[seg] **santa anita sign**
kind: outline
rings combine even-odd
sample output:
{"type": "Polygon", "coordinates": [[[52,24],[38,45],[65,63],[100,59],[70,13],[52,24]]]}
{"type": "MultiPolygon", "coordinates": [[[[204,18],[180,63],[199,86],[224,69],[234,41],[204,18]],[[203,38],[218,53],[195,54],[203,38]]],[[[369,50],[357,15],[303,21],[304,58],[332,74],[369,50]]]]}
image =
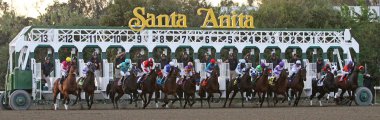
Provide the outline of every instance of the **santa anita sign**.
{"type": "MultiPolygon", "coordinates": [[[[129,23],[129,27],[133,30],[136,31],[140,31],[144,29],[145,28],[187,28],[187,16],[183,14],[181,14],[174,12],[173,13],[169,15],[165,14],[156,15],[151,13],[146,13],[145,8],[141,7],[136,7],[133,11],[134,18],[130,19],[129,23]]],[[[216,17],[212,8],[199,8],[197,11],[197,15],[201,15],[206,14],[205,17],[204,21],[201,27],[202,28],[206,28],[209,26],[212,28],[254,28],[254,21],[253,16],[249,15],[247,15],[232,13],[232,15],[222,15],[218,17],[216,17]]]]}

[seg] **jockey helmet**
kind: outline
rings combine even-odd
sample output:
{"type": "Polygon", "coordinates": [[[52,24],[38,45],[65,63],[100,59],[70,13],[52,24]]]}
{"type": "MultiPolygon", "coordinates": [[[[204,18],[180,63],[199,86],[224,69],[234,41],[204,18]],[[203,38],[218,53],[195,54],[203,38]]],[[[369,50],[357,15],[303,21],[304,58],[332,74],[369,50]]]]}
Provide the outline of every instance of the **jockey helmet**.
{"type": "Polygon", "coordinates": [[[353,63],[354,62],[350,61],[349,60],[348,65],[353,65],[353,63]]]}
{"type": "Polygon", "coordinates": [[[89,62],[86,63],[87,66],[89,66],[93,63],[89,61],[89,62]]]}
{"type": "Polygon", "coordinates": [[[193,66],[193,63],[192,62],[188,62],[187,66],[188,65],[189,66],[193,66]]]}
{"type": "Polygon", "coordinates": [[[71,58],[69,57],[67,57],[66,60],[66,62],[71,62],[71,58]]]}
{"type": "Polygon", "coordinates": [[[245,59],[240,59],[239,62],[242,63],[246,63],[245,59]]]}
{"type": "Polygon", "coordinates": [[[48,57],[45,57],[45,60],[50,60],[50,57],[46,56],[48,57]]]}
{"type": "Polygon", "coordinates": [[[262,63],[259,65],[263,68],[266,66],[265,63],[262,63]]]}
{"type": "Polygon", "coordinates": [[[360,70],[364,70],[364,66],[359,66],[358,69],[360,70]]]}
{"type": "Polygon", "coordinates": [[[170,67],[171,66],[174,66],[174,62],[169,62],[170,67]]]}
{"type": "Polygon", "coordinates": [[[153,58],[149,58],[148,61],[153,63],[154,61],[154,59],[153,58]]]}
{"type": "Polygon", "coordinates": [[[215,62],[215,59],[211,59],[210,62],[210,63],[215,64],[216,60],[215,62]]]}
{"type": "Polygon", "coordinates": [[[130,64],[130,59],[125,59],[125,61],[124,61],[126,64],[130,64]]]}
{"type": "Polygon", "coordinates": [[[301,63],[300,59],[299,61],[298,59],[296,62],[297,65],[300,65],[301,63]]]}
{"type": "Polygon", "coordinates": [[[284,67],[284,62],[282,60],[279,64],[280,67],[284,67]]]}

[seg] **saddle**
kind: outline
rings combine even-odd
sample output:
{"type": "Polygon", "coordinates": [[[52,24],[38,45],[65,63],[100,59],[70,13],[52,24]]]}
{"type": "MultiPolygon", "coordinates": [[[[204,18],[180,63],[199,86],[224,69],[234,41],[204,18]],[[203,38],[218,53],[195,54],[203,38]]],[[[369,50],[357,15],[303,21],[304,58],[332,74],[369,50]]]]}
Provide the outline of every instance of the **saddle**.
{"type": "Polygon", "coordinates": [[[274,86],[274,81],[275,77],[269,77],[268,80],[269,85],[274,86]]]}
{"type": "Polygon", "coordinates": [[[164,78],[160,78],[162,79],[157,79],[156,82],[156,84],[162,87],[163,86],[165,82],[164,78]]]}
{"type": "Polygon", "coordinates": [[[87,78],[82,77],[80,79],[79,77],[78,84],[80,86],[82,86],[84,82],[84,80],[87,78]]]}

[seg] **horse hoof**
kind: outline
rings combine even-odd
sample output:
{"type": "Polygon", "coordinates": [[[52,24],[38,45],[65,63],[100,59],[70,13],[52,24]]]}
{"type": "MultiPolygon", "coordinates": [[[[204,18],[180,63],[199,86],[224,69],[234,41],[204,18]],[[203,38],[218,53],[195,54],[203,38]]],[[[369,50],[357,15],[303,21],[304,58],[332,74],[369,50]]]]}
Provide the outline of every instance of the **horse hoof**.
{"type": "Polygon", "coordinates": [[[58,108],[58,104],[54,104],[54,110],[57,110],[58,108]]]}
{"type": "Polygon", "coordinates": [[[67,109],[68,111],[68,105],[65,104],[64,106],[66,111],[67,109]]]}

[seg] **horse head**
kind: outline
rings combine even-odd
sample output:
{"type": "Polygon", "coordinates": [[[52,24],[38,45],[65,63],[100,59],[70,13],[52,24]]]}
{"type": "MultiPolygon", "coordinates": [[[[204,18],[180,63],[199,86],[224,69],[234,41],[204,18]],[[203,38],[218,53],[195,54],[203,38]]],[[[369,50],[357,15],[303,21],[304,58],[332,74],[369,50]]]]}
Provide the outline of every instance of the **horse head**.
{"type": "Polygon", "coordinates": [[[287,77],[289,73],[288,69],[283,69],[280,74],[280,78],[286,77],[285,78],[287,77]]]}
{"type": "Polygon", "coordinates": [[[69,70],[70,68],[69,73],[70,74],[76,74],[77,68],[76,64],[71,64],[69,70]]]}
{"type": "Polygon", "coordinates": [[[211,75],[211,76],[216,77],[220,76],[219,75],[219,68],[218,67],[214,67],[212,72],[211,75]]]}
{"type": "Polygon", "coordinates": [[[170,71],[169,73],[171,77],[180,77],[180,72],[181,72],[179,68],[178,69],[178,65],[177,67],[173,67],[170,71]]]}

